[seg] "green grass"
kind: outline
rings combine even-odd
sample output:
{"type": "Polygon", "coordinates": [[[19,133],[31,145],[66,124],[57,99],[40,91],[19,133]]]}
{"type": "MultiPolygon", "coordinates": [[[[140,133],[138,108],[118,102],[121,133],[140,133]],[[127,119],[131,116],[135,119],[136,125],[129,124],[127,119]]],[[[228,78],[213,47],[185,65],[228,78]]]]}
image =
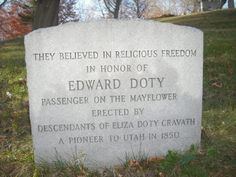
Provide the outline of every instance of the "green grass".
{"type": "Polygon", "coordinates": [[[180,17],[166,18],[160,20],[163,22],[168,22],[176,24],[185,25],[195,27],[201,29],[204,33],[204,106],[204,110],[215,108],[226,108],[234,109],[236,105],[236,96],[236,73],[235,75],[236,69],[236,10],[222,10],[220,11],[206,12],[201,14],[197,14],[189,16],[184,17],[180,17]]]}
{"type": "Polygon", "coordinates": [[[47,164],[37,167],[34,166],[32,144],[28,112],[28,100],[26,84],[26,72],[24,58],[24,52],[23,39],[18,39],[0,43],[0,176],[31,176],[35,177],[42,176],[122,176],[133,177],[143,176],[198,177],[210,176],[211,177],[233,177],[236,173],[236,86],[236,10],[223,10],[196,14],[189,16],[155,19],[163,22],[167,22],[200,28],[204,33],[204,77],[203,81],[204,93],[203,97],[202,138],[201,148],[193,146],[185,153],[169,152],[166,157],[158,157],[148,158],[144,155],[137,157],[134,155],[128,156],[125,162],[111,169],[106,169],[102,172],[90,171],[80,163],[73,162],[63,162],[58,159],[52,167],[47,164]]]}
{"type": "Polygon", "coordinates": [[[28,109],[27,105],[28,105],[27,93],[26,82],[26,73],[24,57],[24,52],[23,39],[20,39],[8,42],[7,42],[0,45],[0,91],[1,89],[0,96],[0,133],[5,136],[12,135],[19,135],[29,133],[30,128],[29,124],[28,109]]]}

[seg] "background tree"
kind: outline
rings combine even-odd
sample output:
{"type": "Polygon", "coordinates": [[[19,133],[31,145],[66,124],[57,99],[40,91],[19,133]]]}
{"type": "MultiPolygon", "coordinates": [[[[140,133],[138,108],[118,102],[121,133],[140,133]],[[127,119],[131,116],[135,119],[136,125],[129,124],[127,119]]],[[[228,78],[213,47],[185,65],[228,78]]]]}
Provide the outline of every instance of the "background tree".
{"type": "Polygon", "coordinates": [[[224,8],[223,7],[227,0],[221,0],[220,8],[224,8]]]}
{"type": "Polygon", "coordinates": [[[118,19],[119,17],[120,5],[121,7],[122,0],[104,0],[104,3],[109,13],[111,13],[115,19],[118,19]]]}
{"type": "Polygon", "coordinates": [[[199,12],[201,10],[200,1],[198,0],[182,0],[180,3],[181,14],[191,14],[193,12],[199,12]]]}
{"type": "Polygon", "coordinates": [[[4,6],[7,2],[7,0],[5,0],[1,3],[0,4],[0,8],[4,6]]]}
{"type": "Polygon", "coordinates": [[[21,36],[31,31],[31,25],[28,23],[22,20],[22,19],[19,14],[24,15],[28,13],[28,11],[24,8],[23,8],[25,4],[27,4],[28,1],[26,0],[24,1],[14,1],[10,3],[5,7],[2,5],[0,9],[0,39],[5,40],[16,38],[16,37],[21,36]]]}
{"type": "Polygon", "coordinates": [[[150,1],[146,0],[127,0],[123,2],[122,13],[124,17],[133,18],[143,18],[145,13],[148,8],[148,2],[150,1]]]}
{"type": "Polygon", "coordinates": [[[77,21],[79,20],[78,16],[76,12],[77,11],[76,6],[77,1],[75,0],[61,0],[60,3],[59,8],[59,12],[58,16],[59,24],[64,23],[71,21],[77,21]]]}
{"type": "Polygon", "coordinates": [[[33,4],[31,7],[31,16],[33,16],[33,29],[36,29],[44,27],[55,26],[61,23],[65,23],[69,21],[74,21],[78,20],[78,16],[76,12],[76,5],[77,1],[75,0],[49,0],[51,1],[44,0],[40,0],[34,1],[36,0],[31,0],[31,4],[33,4]]]}
{"type": "Polygon", "coordinates": [[[58,25],[59,20],[58,19],[59,8],[60,0],[37,0],[35,6],[34,12],[33,29],[37,29],[43,27],[55,26],[58,25]]]}
{"type": "Polygon", "coordinates": [[[143,17],[144,13],[148,6],[148,1],[146,0],[133,0],[135,5],[135,9],[137,16],[137,18],[139,18],[143,17]]]}
{"type": "MultiPolygon", "coordinates": [[[[55,25],[59,23],[65,23],[65,22],[78,20],[76,5],[77,1],[75,0],[61,0],[60,4],[58,9],[59,13],[54,13],[54,16],[50,18],[45,18],[49,16],[49,12],[53,14],[49,9],[44,9],[44,11],[50,11],[48,12],[48,16],[46,12],[46,17],[42,14],[37,14],[42,10],[37,8],[38,3],[41,8],[46,7],[47,3],[43,4],[40,4],[47,1],[45,1],[25,0],[8,0],[4,1],[0,4],[0,40],[4,40],[11,39],[24,35],[32,30],[32,25],[35,25],[34,28],[35,29],[43,27],[51,26],[55,25]]],[[[54,11],[57,8],[53,7],[54,11]]],[[[50,4],[51,5],[54,3],[50,4]]]]}
{"type": "Polygon", "coordinates": [[[228,8],[235,8],[234,1],[235,0],[228,0],[228,8]]]}
{"type": "Polygon", "coordinates": [[[102,7],[101,0],[98,0],[97,2],[97,6],[96,4],[98,10],[101,12],[102,18],[105,18],[106,17],[103,6],[102,7]]]}
{"type": "Polygon", "coordinates": [[[163,13],[163,9],[162,11],[161,6],[159,2],[157,1],[159,0],[146,0],[147,6],[144,12],[143,13],[143,18],[148,18],[146,19],[155,18],[161,16],[163,13]]]}

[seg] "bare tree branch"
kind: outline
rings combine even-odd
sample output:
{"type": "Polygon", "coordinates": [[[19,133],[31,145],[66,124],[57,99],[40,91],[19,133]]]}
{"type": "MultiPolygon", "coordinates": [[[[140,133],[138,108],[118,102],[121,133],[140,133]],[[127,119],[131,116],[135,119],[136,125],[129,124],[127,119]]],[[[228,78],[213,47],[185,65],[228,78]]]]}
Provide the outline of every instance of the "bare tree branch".
{"type": "Polygon", "coordinates": [[[116,20],[119,16],[119,13],[120,7],[122,0],[103,0],[106,7],[110,14],[111,13],[116,20]]]}
{"type": "Polygon", "coordinates": [[[103,11],[103,8],[101,7],[100,0],[98,0],[98,5],[101,12],[103,18],[105,18],[105,15],[103,11]]]}
{"type": "Polygon", "coordinates": [[[112,9],[111,11],[110,7],[108,3],[109,1],[104,0],[104,3],[109,12],[112,13],[112,9]]]}
{"type": "Polygon", "coordinates": [[[0,4],[0,8],[4,6],[6,4],[7,0],[5,0],[0,4]]]}

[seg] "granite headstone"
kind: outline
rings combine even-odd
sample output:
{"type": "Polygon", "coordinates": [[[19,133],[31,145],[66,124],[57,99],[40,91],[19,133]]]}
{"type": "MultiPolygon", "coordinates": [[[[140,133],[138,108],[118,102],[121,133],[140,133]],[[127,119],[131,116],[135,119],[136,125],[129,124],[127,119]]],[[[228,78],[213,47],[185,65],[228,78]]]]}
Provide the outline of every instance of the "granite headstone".
{"type": "Polygon", "coordinates": [[[29,94],[30,115],[36,164],[43,161],[52,162],[58,158],[69,160],[76,158],[83,161],[86,165],[97,168],[119,164],[128,156],[139,155],[143,153],[149,156],[155,156],[164,155],[169,150],[183,151],[187,149],[193,144],[199,144],[201,132],[202,94],[203,62],[203,33],[195,28],[151,21],[143,21],[139,20],[127,21],[104,20],[95,22],[79,23],[69,23],[64,25],[36,30],[27,35],[25,39],[28,90],[29,94]]]}

